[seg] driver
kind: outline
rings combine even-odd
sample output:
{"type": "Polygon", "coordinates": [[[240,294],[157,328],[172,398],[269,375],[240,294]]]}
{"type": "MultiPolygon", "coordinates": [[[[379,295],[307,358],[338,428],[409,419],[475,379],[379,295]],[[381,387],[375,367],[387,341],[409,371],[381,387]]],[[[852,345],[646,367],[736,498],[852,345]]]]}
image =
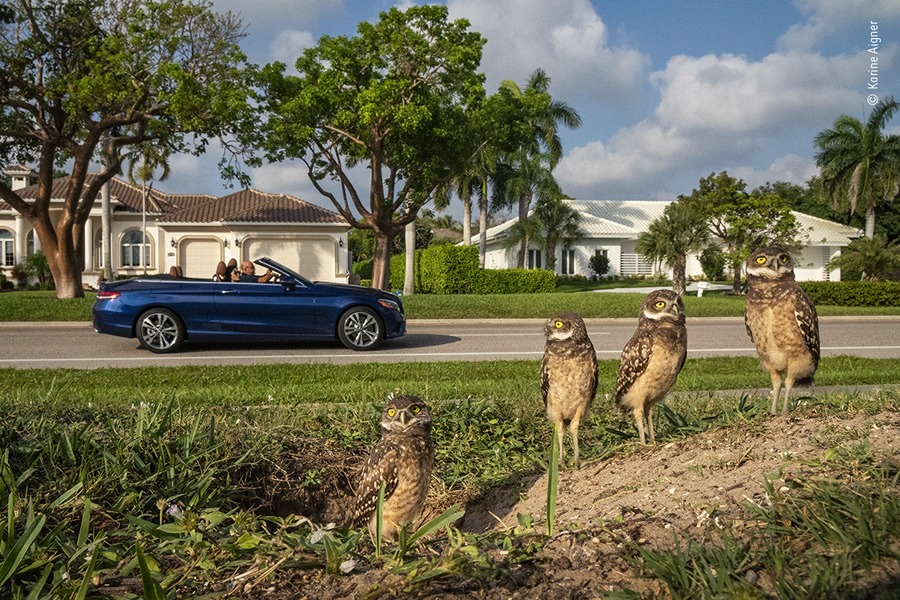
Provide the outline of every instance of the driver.
{"type": "Polygon", "coordinates": [[[240,282],[263,283],[267,282],[276,274],[269,269],[264,275],[258,276],[255,273],[255,264],[248,260],[246,260],[241,263],[241,272],[234,271],[232,274],[232,282],[240,282]]]}

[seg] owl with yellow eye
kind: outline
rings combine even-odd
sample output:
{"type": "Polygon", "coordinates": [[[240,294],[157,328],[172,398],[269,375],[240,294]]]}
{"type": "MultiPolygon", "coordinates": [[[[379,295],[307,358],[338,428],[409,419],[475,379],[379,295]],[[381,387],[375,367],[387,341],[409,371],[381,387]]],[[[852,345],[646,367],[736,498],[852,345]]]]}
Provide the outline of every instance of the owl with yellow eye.
{"type": "Polygon", "coordinates": [[[773,389],[770,413],[775,414],[784,376],[784,391],[783,411],[787,410],[790,391],[794,385],[811,385],[820,359],[820,342],[817,315],[815,307],[809,297],[795,281],[792,257],[784,247],[773,246],[756,250],[746,262],[748,291],[745,306],[745,322],[747,333],[755,344],[763,368],[769,372],[773,389]]]}
{"type": "Polygon", "coordinates": [[[355,495],[349,517],[349,526],[356,528],[367,527],[374,537],[376,524],[376,508],[381,485],[385,485],[382,532],[384,539],[395,540],[404,525],[414,522],[421,515],[429,489],[434,457],[434,448],[430,435],[432,420],[430,407],[417,396],[392,396],[381,414],[381,437],[357,476],[354,487],[355,495]]]}
{"type": "Polygon", "coordinates": [[[651,409],[672,391],[685,361],[687,350],[687,334],[685,324],[684,304],[680,296],[671,290],[657,290],[648,294],[641,305],[637,329],[624,348],[621,356],[616,385],[616,405],[622,412],[632,412],[635,418],[641,444],[646,444],[644,424],[646,419],[651,443],[656,442],[651,409]]]}
{"type": "Polygon", "coordinates": [[[571,434],[574,457],[573,466],[578,469],[579,460],[578,431],[580,424],[591,404],[597,390],[598,370],[596,355],[583,320],[577,313],[567,311],[559,313],[547,321],[544,328],[546,342],[541,367],[541,387],[543,400],[549,420],[557,425],[560,464],[565,465],[563,437],[567,426],[571,434]]]}

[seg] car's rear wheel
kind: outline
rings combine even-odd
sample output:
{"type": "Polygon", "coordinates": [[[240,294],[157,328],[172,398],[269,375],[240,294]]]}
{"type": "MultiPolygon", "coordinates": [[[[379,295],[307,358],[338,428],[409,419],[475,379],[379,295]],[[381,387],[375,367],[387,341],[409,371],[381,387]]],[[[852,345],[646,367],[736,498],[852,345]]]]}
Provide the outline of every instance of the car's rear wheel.
{"type": "Polygon", "coordinates": [[[167,353],[177,351],[182,345],[185,339],[185,329],[179,317],[173,311],[163,308],[153,308],[142,313],[138,319],[136,327],[136,335],[142,346],[154,353],[167,353]]]}
{"type": "Polygon", "coordinates": [[[350,349],[360,351],[371,350],[379,346],[383,338],[383,326],[379,317],[373,310],[365,307],[353,307],[344,313],[338,321],[338,335],[341,342],[350,349]]]}

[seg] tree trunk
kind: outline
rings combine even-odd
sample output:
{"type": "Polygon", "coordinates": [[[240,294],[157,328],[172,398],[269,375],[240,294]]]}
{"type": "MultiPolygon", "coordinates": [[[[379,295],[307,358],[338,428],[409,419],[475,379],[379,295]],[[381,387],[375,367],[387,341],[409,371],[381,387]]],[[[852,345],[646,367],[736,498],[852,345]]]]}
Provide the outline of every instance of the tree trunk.
{"type": "Polygon", "coordinates": [[[684,295],[686,291],[685,279],[686,265],[687,257],[683,255],[678,257],[673,266],[673,291],[680,296],[684,295]]]}
{"type": "MultiPolygon", "coordinates": [[[[525,268],[525,260],[527,249],[527,236],[523,235],[522,239],[519,240],[517,248],[516,268],[525,268]]],[[[518,217],[520,225],[524,226],[527,216],[530,200],[530,193],[522,196],[519,201],[518,213],[518,217]]]]}
{"type": "Polygon", "coordinates": [[[416,240],[415,231],[416,221],[414,220],[405,226],[405,272],[403,292],[404,295],[413,295],[415,292],[415,238],[416,240]]]}
{"type": "Polygon", "coordinates": [[[865,236],[870,239],[874,238],[875,216],[875,205],[876,204],[872,203],[867,206],[866,215],[865,236]]]}
{"type": "Polygon", "coordinates": [[[390,290],[390,264],[392,237],[385,233],[375,230],[375,247],[373,269],[372,289],[390,290]]]}
{"type": "Polygon", "coordinates": [[[463,244],[467,246],[471,244],[471,218],[472,216],[471,197],[465,197],[463,200],[463,208],[464,212],[463,219],[463,244]]]}
{"type": "Polygon", "coordinates": [[[734,295],[741,295],[741,261],[733,261],[732,265],[733,271],[733,285],[731,293],[734,295]]]}
{"type": "Polygon", "coordinates": [[[483,270],[485,266],[486,246],[486,235],[487,221],[488,203],[487,198],[482,197],[479,208],[479,254],[480,266],[483,270]]]}

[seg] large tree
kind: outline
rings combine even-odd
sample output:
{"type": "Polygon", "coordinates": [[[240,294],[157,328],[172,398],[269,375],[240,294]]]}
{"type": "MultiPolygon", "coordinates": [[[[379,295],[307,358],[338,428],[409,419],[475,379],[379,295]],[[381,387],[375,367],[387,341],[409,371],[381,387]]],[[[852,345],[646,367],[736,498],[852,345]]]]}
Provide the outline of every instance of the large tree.
{"type": "MultiPolygon", "coordinates": [[[[514,179],[517,185],[510,189],[513,195],[512,200],[517,204],[519,221],[523,224],[527,220],[532,201],[540,186],[546,186],[548,177],[552,178],[552,171],[564,153],[558,133],[560,125],[572,128],[580,127],[582,121],[576,110],[564,102],[553,100],[549,92],[550,78],[541,68],[532,73],[524,89],[511,80],[504,81],[501,86],[521,101],[521,121],[527,124],[529,135],[520,146],[505,156],[504,161],[517,174],[514,179]]],[[[523,269],[528,237],[523,237],[518,243],[516,266],[523,269]]]]}
{"type": "Polygon", "coordinates": [[[833,129],[824,130],[817,135],[814,142],[819,151],[816,155],[816,162],[821,169],[826,197],[836,206],[847,206],[852,214],[859,206],[865,210],[865,236],[873,239],[875,232],[875,209],[879,202],[886,203],[894,200],[900,188],[900,135],[883,133],[889,121],[900,106],[891,96],[882,100],[874,107],[865,124],[850,115],[841,115],[835,122],[833,129]]]}
{"type": "MultiPolygon", "coordinates": [[[[0,197],[24,216],[35,230],[51,269],[59,298],[83,297],[81,278],[84,245],[83,230],[98,192],[120,169],[119,150],[132,145],[153,142],[169,152],[188,150],[201,153],[211,138],[225,138],[240,115],[247,116],[243,61],[237,42],[243,36],[241,22],[231,14],[217,15],[209,10],[209,3],[186,0],[11,0],[0,13],[0,162],[37,163],[38,191],[36,199],[24,200],[5,183],[0,183],[0,197]],[[55,167],[65,165],[70,177],[61,212],[51,217],[50,201],[55,167]],[[101,152],[108,157],[98,177],[88,178],[88,168],[101,152]]],[[[223,167],[235,173],[234,165],[224,162],[223,167]]]]}
{"type": "Polygon", "coordinates": [[[662,216],[650,223],[648,230],[639,235],[636,244],[636,252],[658,263],[662,263],[673,271],[673,290],[681,296],[686,292],[686,267],[688,255],[702,251],[709,241],[710,235],[709,228],[705,216],[698,210],[689,204],[676,202],[667,205],[662,216]]]}
{"type": "Polygon", "coordinates": [[[466,134],[467,108],[484,100],[483,77],[477,71],[485,39],[470,30],[467,20],[449,21],[446,6],[413,6],[404,12],[395,8],[381,14],[377,23],[360,22],[356,37],[324,36],[295,62],[298,75],[285,74],[285,64],[275,63],[261,70],[262,90],[261,105],[268,118],[258,142],[269,160],[299,159],[306,164],[310,180],[320,194],[329,199],[352,226],[375,230],[376,244],[372,287],[385,289],[389,283],[390,246],[394,237],[432,197],[436,186],[451,179],[475,150],[475,143],[466,134]],[[368,168],[368,191],[358,189],[350,169],[358,165],[368,168]],[[363,218],[358,222],[353,211],[363,218]]]}
{"type": "Polygon", "coordinates": [[[688,196],[679,196],[678,202],[689,206],[703,215],[712,233],[722,241],[732,266],[733,276],[732,293],[739,294],[741,289],[741,265],[753,250],[768,244],[777,243],[789,246],[796,246],[799,233],[796,220],[788,206],[775,194],[750,194],[746,192],[746,183],[742,180],[731,177],[724,171],[701,179],[698,187],[688,196]]]}

